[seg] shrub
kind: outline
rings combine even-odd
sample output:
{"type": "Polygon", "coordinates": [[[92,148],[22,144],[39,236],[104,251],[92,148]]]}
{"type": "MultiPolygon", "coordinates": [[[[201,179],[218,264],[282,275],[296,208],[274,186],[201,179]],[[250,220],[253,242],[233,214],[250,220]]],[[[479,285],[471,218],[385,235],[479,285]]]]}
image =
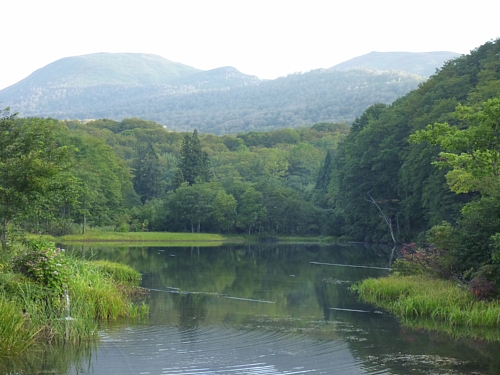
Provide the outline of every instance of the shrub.
{"type": "Polygon", "coordinates": [[[470,287],[470,292],[474,295],[476,299],[481,300],[490,300],[496,295],[496,291],[495,286],[493,282],[488,280],[485,276],[479,275],[471,280],[470,287]]]}
{"type": "Polygon", "coordinates": [[[24,254],[13,259],[14,269],[19,272],[52,291],[60,297],[69,282],[70,274],[68,262],[67,258],[61,250],[55,247],[53,243],[50,243],[44,240],[27,240],[30,249],[24,254]]]}
{"type": "Polygon", "coordinates": [[[399,251],[399,259],[395,261],[392,267],[392,272],[402,276],[421,275],[428,275],[433,277],[450,278],[454,270],[452,259],[449,255],[448,251],[439,248],[431,244],[424,247],[417,247],[417,245],[413,243],[409,243],[402,246],[402,247],[399,251]]]}

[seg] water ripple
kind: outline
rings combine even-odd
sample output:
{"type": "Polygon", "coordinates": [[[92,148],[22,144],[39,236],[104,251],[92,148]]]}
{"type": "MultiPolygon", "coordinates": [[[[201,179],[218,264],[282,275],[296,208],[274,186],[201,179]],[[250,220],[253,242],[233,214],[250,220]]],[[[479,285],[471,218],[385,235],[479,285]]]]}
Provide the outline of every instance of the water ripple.
{"type": "Polygon", "coordinates": [[[324,341],[308,338],[304,335],[269,331],[248,331],[225,327],[200,327],[196,329],[182,330],[174,327],[156,326],[137,326],[119,330],[108,330],[102,333],[103,339],[97,354],[94,374],[105,374],[114,373],[119,374],[210,375],[278,375],[313,374],[362,374],[367,373],[359,362],[352,356],[346,342],[341,341],[324,341]]]}

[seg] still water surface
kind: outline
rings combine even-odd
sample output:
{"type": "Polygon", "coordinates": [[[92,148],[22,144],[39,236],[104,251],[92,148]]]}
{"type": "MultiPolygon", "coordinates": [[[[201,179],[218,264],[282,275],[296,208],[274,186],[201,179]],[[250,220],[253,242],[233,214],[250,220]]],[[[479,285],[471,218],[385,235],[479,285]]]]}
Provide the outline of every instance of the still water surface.
{"type": "MultiPolygon", "coordinates": [[[[41,364],[31,363],[32,368],[44,368],[43,373],[84,374],[269,375],[316,374],[494,374],[500,372],[499,344],[467,339],[455,340],[445,334],[405,328],[388,314],[360,301],[349,289],[352,283],[368,277],[386,276],[390,260],[390,250],[357,246],[267,245],[263,246],[226,246],[211,248],[84,248],[85,256],[127,263],[143,273],[143,286],[153,289],[149,298],[151,313],[148,322],[112,324],[100,327],[101,342],[95,347],[74,353],[67,348],[54,348],[40,356],[41,364]],[[61,365],[61,356],[73,357],[61,365]],[[363,267],[345,267],[339,265],[354,265],[363,267]]],[[[20,367],[11,373],[28,373],[20,367]]]]}

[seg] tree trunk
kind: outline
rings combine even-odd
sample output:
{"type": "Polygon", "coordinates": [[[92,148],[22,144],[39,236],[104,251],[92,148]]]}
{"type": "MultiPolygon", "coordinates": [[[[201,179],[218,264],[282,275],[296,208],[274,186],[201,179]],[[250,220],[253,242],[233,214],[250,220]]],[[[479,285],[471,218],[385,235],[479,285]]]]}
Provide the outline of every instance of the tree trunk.
{"type": "Polygon", "coordinates": [[[390,218],[385,215],[379,206],[374,199],[370,194],[367,195],[371,198],[368,200],[369,199],[364,199],[371,203],[375,205],[378,209],[387,225],[390,231],[391,236],[394,244],[398,243],[397,242],[394,235],[392,222],[390,218]]]}

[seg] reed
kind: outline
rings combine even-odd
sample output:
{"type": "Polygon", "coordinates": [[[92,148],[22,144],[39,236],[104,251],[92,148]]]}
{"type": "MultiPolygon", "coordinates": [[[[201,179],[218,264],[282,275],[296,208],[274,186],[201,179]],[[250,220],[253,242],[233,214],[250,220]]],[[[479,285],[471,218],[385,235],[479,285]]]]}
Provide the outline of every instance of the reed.
{"type": "Polygon", "coordinates": [[[110,278],[117,283],[134,286],[138,286],[141,280],[141,275],[135,270],[131,267],[127,265],[119,263],[112,262],[104,260],[97,261],[91,261],[86,263],[87,267],[93,267],[100,273],[105,275],[110,278]]]}
{"type": "Polygon", "coordinates": [[[141,275],[136,271],[127,266],[105,261],[88,262],[79,260],[73,263],[74,273],[79,276],[71,283],[70,294],[72,302],[71,309],[80,315],[99,320],[112,320],[123,317],[127,317],[131,316],[130,296],[134,294],[132,287],[138,285],[141,279],[141,275]]]}
{"type": "Polygon", "coordinates": [[[356,286],[361,298],[366,301],[374,303],[379,306],[386,309],[397,316],[407,319],[425,317],[440,321],[452,326],[467,326],[500,327],[500,303],[496,301],[478,301],[466,290],[458,286],[455,282],[419,276],[392,276],[385,278],[364,280],[356,286]]]}
{"type": "Polygon", "coordinates": [[[19,307],[14,302],[5,300],[5,297],[0,297],[0,357],[9,356],[23,351],[34,343],[37,332],[35,328],[29,323],[19,307]]]}
{"type": "Polygon", "coordinates": [[[27,276],[14,273],[0,273],[0,356],[10,356],[18,354],[37,342],[55,343],[59,342],[74,343],[97,340],[97,326],[99,321],[114,320],[122,318],[135,319],[144,319],[149,313],[149,306],[145,303],[132,303],[132,298],[136,296],[141,277],[139,273],[128,266],[104,261],[86,261],[68,257],[64,264],[71,276],[68,282],[69,304],[64,294],[58,289],[54,289],[27,276]]]}

